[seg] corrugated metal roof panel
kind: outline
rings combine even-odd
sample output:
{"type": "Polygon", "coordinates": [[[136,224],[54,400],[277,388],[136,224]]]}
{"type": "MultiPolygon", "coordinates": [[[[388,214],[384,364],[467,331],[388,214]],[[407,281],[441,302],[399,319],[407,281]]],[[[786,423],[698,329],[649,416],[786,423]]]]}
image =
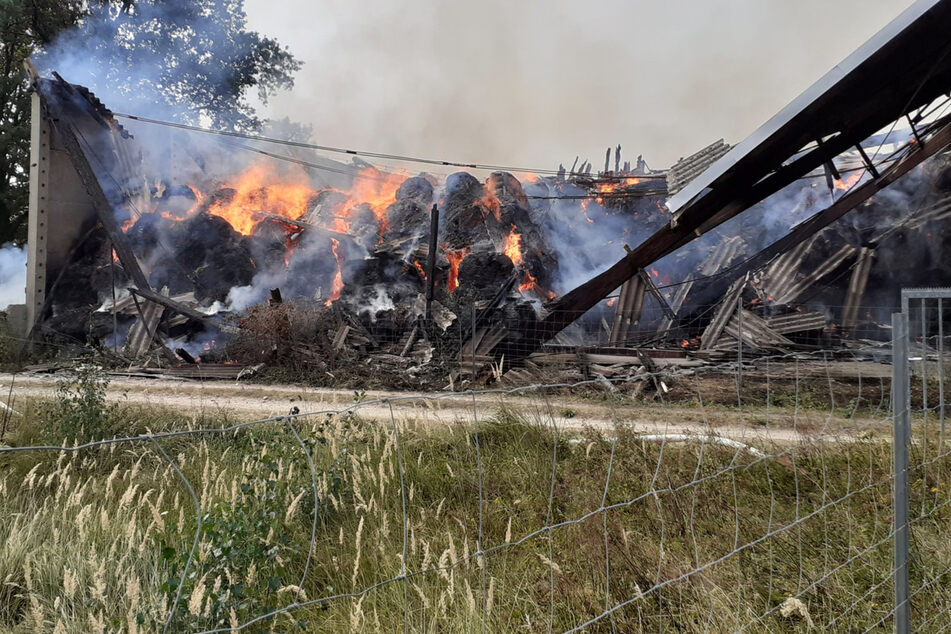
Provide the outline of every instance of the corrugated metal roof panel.
{"type": "Polygon", "coordinates": [[[674,195],[716,161],[730,150],[731,146],[722,139],[685,158],[682,158],[669,169],[667,175],[668,195],[674,195]]]}

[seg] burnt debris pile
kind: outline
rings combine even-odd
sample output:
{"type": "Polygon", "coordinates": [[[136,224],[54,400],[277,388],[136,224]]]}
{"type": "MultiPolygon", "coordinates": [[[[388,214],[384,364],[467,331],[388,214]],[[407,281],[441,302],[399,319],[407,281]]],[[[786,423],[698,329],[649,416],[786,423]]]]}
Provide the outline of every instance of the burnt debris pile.
{"type": "Polygon", "coordinates": [[[683,160],[669,172],[651,171],[643,161],[622,165],[619,147],[597,174],[586,163],[546,175],[500,171],[478,176],[463,170],[444,176],[376,167],[356,159],[343,164],[304,150],[280,155],[260,147],[145,125],[127,129],[89,92],[58,79],[36,85],[55,118],[55,141],[68,155],[95,206],[95,214],[80,222],[62,265],[50,272],[47,297],[32,332],[31,340],[98,345],[137,367],[173,367],[189,376],[189,367],[231,361],[237,374],[244,366],[277,365],[332,378],[345,371],[454,384],[457,379],[500,376],[514,363],[527,367],[573,355],[607,354],[613,362],[649,365],[649,356],[711,358],[835,345],[888,335],[883,327],[901,286],[951,279],[942,248],[951,237],[948,160],[939,155],[829,227],[776,247],[794,228],[845,194],[862,174],[840,164],[841,178],[812,174],[637,273],[562,330],[531,337],[577,288],[673,221],[665,206],[669,184],[677,188],[730,148],[721,142],[683,160]]]}

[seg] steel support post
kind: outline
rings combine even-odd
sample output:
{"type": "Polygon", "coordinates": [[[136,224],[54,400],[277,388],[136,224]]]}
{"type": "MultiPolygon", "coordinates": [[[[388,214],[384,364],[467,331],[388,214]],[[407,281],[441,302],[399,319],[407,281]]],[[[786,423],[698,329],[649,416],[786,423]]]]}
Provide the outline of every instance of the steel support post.
{"type": "Polygon", "coordinates": [[[907,634],[910,630],[909,573],[908,566],[910,547],[908,519],[909,515],[908,464],[908,445],[910,426],[910,397],[908,365],[908,316],[904,313],[894,313],[892,317],[893,345],[892,405],[894,418],[893,437],[894,472],[894,585],[895,596],[894,625],[895,634],[907,634]]]}

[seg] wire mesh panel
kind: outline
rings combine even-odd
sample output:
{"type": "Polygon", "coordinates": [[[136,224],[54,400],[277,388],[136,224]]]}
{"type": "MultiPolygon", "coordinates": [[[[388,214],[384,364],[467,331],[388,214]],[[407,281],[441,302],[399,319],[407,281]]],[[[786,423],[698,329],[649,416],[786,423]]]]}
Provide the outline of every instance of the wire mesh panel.
{"type": "Polygon", "coordinates": [[[906,586],[897,588],[895,614],[897,631],[938,631],[950,625],[948,581],[951,570],[951,551],[946,540],[935,539],[930,531],[948,527],[946,509],[951,499],[947,468],[951,459],[945,443],[946,424],[945,381],[947,362],[945,351],[945,322],[951,299],[951,289],[907,289],[902,292],[902,319],[894,339],[904,341],[896,349],[895,401],[896,425],[902,427],[895,441],[896,473],[904,463],[907,473],[901,486],[896,486],[896,559],[897,581],[906,586]],[[901,520],[907,521],[907,530],[902,530],[901,520]]]}

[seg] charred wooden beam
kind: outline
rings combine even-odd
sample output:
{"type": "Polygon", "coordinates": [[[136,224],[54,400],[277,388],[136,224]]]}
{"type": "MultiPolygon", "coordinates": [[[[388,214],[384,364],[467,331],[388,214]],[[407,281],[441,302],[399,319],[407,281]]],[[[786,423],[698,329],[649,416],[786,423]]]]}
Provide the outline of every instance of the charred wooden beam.
{"type": "Polygon", "coordinates": [[[646,289],[654,298],[657,302],[665,316],[672,321],[676,318],[675,314],[659,290],[656,286],[648,273],[642,269],[639,273],[639,277],[642,279],[646,289]]]}
{"type": "Polygon", "coordinates": [[[129,288],[130,292],[158,304],[170,309],[175,312],[189,318],[206,324],[215,326],[216,328],[223,329],[221,325],[216,323],[211,317],[192,308],[186,306],[170,298],[150,290],[139,288],[129,288]]]}
{"type": "Polygon", "coordinates": [[[865,151],[860,142],[855,146],[862,159],[865,166],[873,178],[879,178],[880,174],[879,173],[865,151]]]}
{"type": "Polygon", "coordinates": [[[195,364],[197,361],[188,351],[183,348],[176,348],[175,353],[184,361],[189,364],[195,364]]]}

